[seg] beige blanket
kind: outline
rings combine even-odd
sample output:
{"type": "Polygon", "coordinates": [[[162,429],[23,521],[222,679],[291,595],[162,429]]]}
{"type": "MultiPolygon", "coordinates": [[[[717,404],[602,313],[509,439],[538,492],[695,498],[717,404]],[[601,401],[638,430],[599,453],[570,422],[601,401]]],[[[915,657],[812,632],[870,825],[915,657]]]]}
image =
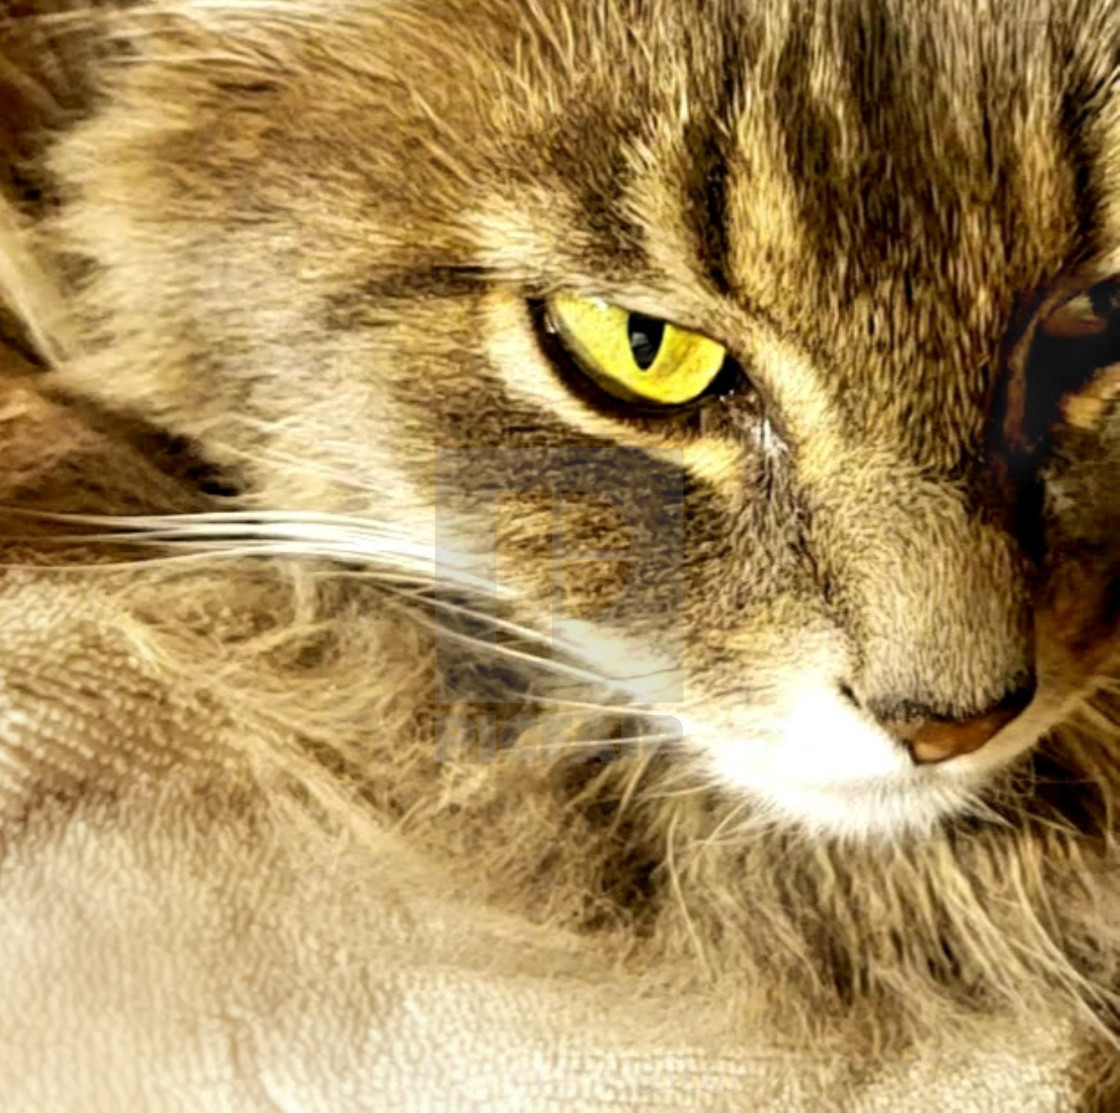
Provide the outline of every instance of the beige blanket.
{"type": "MultiPolygon", "coordinates": [[[[765,1032],[729,1031],[720,1019],[718,994],[667,998],[646,992],[584,951],[579,939],[543,931],[480,907],[458,881],[422,860],[391,831],[330,832],[271,786],[265,754],[279,741],[221,689],[187,685],[142,648],[105,572],[21,568],[0,577],[0,1109],[16,1111],[247,1110],[845,1110],[1048,1111],[1072,1108],[1063,1098],[1059,1034],[982,1031],[967,1055],[936,1050],[852,1086],[844,1066],[806,1048],[791,1056],[768,1046],[765,1032]]],[[[0,406],[4,498],[67,506],[69,485],[96,465],[96,447],[73,419],[16,384],[0,406]]],[[[9,520],[5,557],[10,564],[36,561],[38,548],[9,520]]]]}

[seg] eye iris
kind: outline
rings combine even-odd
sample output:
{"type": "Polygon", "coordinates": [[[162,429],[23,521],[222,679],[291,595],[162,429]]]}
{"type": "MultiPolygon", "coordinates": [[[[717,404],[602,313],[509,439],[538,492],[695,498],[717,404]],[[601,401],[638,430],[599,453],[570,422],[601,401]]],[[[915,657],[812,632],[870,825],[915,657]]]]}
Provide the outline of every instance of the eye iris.
{"type": "MultiPolygon", "coordinates": [[[[650,317],[600,298],[557,292],[547,297],[539,323],[555,339],[546,341],[562,368],[581,376],[569,381],[578,390],[581,379],[590,380],[600,395],[612,396],[615,403],[641,405],[646,411],[691,405],[720,390],[722,370],[729,363],[727,348],[704,335],[665,321],[663,317],[650,317]],[[564,351],[555,349],[556,341],[564,351]]],[[[588,401],[597,400],[594,391],[588,401]]],[[[723,386],[734,376],[729,374],[723,386]]]]}
{"type": "Polygon", "coordinates": [[[647,371],[653,366],[661,349],[666,326],[665,322],[637,314],[630,314],[628,320],[628,335],[630,347],[635,363],[640,370],[647,371]]]}

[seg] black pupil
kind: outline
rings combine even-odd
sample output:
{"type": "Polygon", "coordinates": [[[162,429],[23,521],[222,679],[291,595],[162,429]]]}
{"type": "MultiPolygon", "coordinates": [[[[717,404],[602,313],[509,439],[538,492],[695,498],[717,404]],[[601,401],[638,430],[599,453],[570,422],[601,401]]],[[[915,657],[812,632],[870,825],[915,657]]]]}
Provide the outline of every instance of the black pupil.
{"type": "Polygon", "coordinates": [[[640,370],[648,370],[655,362],[662,345],[666,322],[636,314],[630,314],[628,321],[628,333],[630,345],[635,362],[640,370]]]}

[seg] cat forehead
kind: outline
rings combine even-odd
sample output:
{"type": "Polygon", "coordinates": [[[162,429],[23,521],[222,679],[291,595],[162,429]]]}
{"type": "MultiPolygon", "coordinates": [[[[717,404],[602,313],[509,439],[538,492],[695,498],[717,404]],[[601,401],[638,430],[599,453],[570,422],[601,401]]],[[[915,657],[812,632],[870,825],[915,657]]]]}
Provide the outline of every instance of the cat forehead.
{"type": "Polygon", "coordinates": [[[902,271],[953,299],[1008,276],[1018,286],[1044,277],[1074,254],[1089,255],[1120,228],[1120,162],[1107,156],[1120,140],[1120,98],[1113,93],[1120,54],[1120,0],[1031,0],[1014,6],[953,0],[753,0],[652,0],[639,4],[605,0],[435,0],[420,6],[400,0],[342,0],[326,9],[302,13],[295,29],[217,8],[205,21],[230,57],[243,48],[252,68],[279,56],[285,84],[298,73],[297,90],[284,104],[278,162],[298,129],[332,132],[316,163],[330,162],[332,151],[360,145],[381,198],[395,197],[414,225],[435,214],[443,223],[472,209],[473,195],[507,191],[515,205],[528,206],[525,192],[539,186],[542,198],[563,189],[575,198],[586,235],[575,238],[637,271],[670,223],[684,234],[714,288],[758,301],[788,300],[774,282],[815,299],[873,294],[902,271]]]}
{"type": "Polygon", "coordinates": [[[197,127],[184,129],[179,108],[166,129],[168,158],[184,165],[189,182],[221,178],[232,210],[291,208],[292,184],[331,242],[363,266],[373,239],[360,230],[376,223],[378,241],[393,245],[398,265],[423,254],[441,266],[459,265],[479,241],[471,221],[495,196],[549,242],[526,267],[508,251],[510,278],[600,277],[606,290],[676,267],[665,287],[698,285],[756,311],[821,348],[881,337],[892,328],[925,334],[934,348],[975,335],[988,344],[1013,299],[1077,261],[1099,258],[1120,247],[1120,161],[1108,156],[1120,143],[1120,98],[1113,93],[1120,49],[1120,0],[1036,0],[1020,5],[979,4],[966,0],[755,0],[652,0],[641,4],[603,0],[430,0],[340,0],[288,24],[217,6],[191,24],[182,65],[183,103],[198,97],[197,127]]]}
{"type": "Polygon", "coordinates": [[[827,0],[823,3],[696,4],[681,0],[631,8],[596,21],[594,3],[567,8],[568,58],[543,65],[543,125],[525,127],[532,165],[543,165],[577,189],[604,236],[630,255],[641,235],[659,235],[672,206],[650,183],[668,179],[714,288],[764,303],[775,301],[774,274],[790,289],[819,298],[876,293],[901,273],[954,301],[990,283],[1033,284],[1074,256],[1092,251],[1113,215],[1101,213],[1117,190],[1105,152],[1120,136],[1112,90],[1120,44],[1120,10],[1109,4],[1038,3],[1010,12],[943,0],[919,7],[891,0],[827,0]]]}

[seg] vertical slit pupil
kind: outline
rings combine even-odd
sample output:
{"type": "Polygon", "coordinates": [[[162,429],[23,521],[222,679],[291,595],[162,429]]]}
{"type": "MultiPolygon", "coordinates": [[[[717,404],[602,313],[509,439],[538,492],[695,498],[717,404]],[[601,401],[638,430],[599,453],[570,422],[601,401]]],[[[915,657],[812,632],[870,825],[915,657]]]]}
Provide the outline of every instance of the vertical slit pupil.
{"type": "Polygon", "coordinates": [[[641,371],[649,370],[653,365],[661,349],[666,326],[665,322],[637,314],[630,314],[628,321],[628,334],[631,350],[636,364],[641,371]]]}

